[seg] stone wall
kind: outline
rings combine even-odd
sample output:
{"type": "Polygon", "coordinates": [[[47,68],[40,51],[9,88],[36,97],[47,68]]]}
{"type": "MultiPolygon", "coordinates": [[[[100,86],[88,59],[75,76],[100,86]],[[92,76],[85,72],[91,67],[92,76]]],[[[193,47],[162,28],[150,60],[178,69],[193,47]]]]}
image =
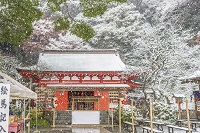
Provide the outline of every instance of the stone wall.
{"type": "MultiPolygon", "coordinates": [[[[56,116],[55,123],[56,127],[68,125],[71,125],[72,123],[72,111],[70,110],[66,111],[56,111],[56,116]]],[[[109,124],[108,123],[108,115],[109,115],[108,111],[100,111],[100,124],[105,125],[109,124]]],[[[45,119],[47,119],[49,121],[50,125],[53,125],[53,111],[44,111],[44,115],[45,119]]]]}
{"type": "Polygon", "coordinates": [[[72,112],[70,111],[56,111],[56,114],[55,125],[59,126],[57,125],[71,125],[72,121],[72,112]]]}
{"type": "Polygon", "coordinates": [[[100,124],[104,125],[107,124],[108,124],[108,115],[109,115],[108,111],[100,111],[100,124]]]}

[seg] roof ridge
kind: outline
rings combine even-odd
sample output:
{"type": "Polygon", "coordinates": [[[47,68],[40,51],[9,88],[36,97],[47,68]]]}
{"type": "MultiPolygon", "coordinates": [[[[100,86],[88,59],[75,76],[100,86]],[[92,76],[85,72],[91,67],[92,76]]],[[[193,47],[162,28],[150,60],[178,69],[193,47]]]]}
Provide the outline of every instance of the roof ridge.
{"type": "Polygon", "coordinates": [[[50,49],[52,50],[47,49],[43,49],[41,53],[62,53],[75,54],[79,53],[88,54],[102,54],[100,53],[107,54],[112,54],[110,53],[114,54],[118,54],[117,50],[115,49],[99,49],[85,50],[78,50],[72,49],[62,50],[50,49]]]}

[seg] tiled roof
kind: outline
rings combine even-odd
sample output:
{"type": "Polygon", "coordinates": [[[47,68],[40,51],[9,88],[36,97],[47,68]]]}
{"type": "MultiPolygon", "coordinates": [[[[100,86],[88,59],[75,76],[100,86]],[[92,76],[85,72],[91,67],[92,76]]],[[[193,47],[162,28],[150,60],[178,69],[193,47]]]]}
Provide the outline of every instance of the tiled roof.
{"type": "Polygon", "coordinates": [[[114,50],[64,50],[60,51],[56,50],[45,50],[41,53],[40,53],[38,62],[37,66],[38,68],[37,69],[41,71],[124,71],[125,69],[125,65],[120,58],[119,54],[114,50]]]}

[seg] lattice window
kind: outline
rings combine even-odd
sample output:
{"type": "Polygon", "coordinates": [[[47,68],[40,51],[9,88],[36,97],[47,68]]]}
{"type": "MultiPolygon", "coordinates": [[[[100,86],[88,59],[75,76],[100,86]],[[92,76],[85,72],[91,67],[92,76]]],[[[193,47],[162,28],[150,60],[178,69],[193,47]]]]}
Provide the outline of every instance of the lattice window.
{"type": "Polygon", "coordinates": [[[110,91],[109,93],[110,103],[118,103],[119,93],[118,91],[110,91]]]}

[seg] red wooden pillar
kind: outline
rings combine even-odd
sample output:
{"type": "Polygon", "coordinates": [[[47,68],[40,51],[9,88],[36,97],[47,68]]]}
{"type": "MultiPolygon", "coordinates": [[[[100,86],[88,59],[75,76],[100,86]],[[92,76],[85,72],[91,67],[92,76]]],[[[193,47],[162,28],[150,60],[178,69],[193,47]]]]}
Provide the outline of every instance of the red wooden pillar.
{"type": "MultiPolygon", "coordinates": [[[[99,100],[99,110],[108,110],[109,108],[109,100],[108,102],[109,98],[109,92],[107,91],[103,91],[99,92],[94,92],[94,96],[99,96],[100,97],[99,100]]],[[[94,105],[94,110],[98,110],[98,102],[95,102],[94,105]]]]}
{"type": "Polygon", "coordinates": [[[100,110],[108,110],[109,108],[109,100],[108,102],[109,98],[109,92],[107,91],[103,91],[102,93],[101,91],[100,104],[100,110]]]}
{"type": "Polygon", "coordinates": [[[55,95],[56,97],[55,103],[57,104],[56,109],[57,110],[67,110],[68,108],[68,91],[56,91],[55,95]]]}
{"type": "Polygon", "coordinates": [[[109,101],[108,103],[109,97],[109,92],[107,91],[95,91],[94,94],[94,96],[99,96],[99,102],[94,102],[94,110],[98,110],[99,107],[99,110],[108,110],[109,108],[109,101]]]}

